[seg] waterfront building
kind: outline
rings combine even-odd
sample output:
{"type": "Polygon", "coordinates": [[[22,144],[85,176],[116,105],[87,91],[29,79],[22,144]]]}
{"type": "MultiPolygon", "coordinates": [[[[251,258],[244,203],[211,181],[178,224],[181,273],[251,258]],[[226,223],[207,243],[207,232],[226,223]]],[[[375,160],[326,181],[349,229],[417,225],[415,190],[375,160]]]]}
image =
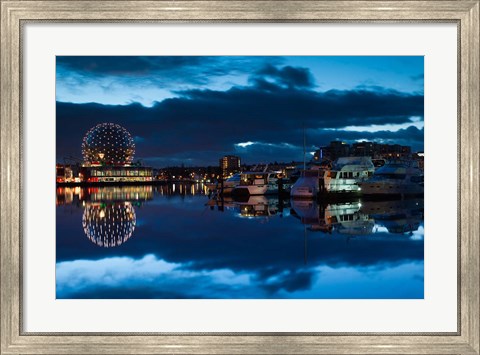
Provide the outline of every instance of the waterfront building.
{"type": "Polygon", "coordinates": [[[80,182],[79,177],[80,166],[79,165],[57,164],[56,167],[56,182],[61,183],[65,183],[80,182]]]}
{"type": "Polygon", "coordinates": [[[139,182],[152,181],[152,167],[126,166],[83,166],[80,173],[80,180],[84,182],[139,182]]]}
{"type": "Polygon", "coordinates": [[[83,140],[82,146],[83,162],[79,175],[80,182],[97,183],[122,182],[147,182],[153,180],[153,172],[151,167],[140,166],[140,164],[133,164],[133,160],[135,152],[135,145],[132,137],[128,131],[123,127],[117,124],[109,123],[103,123],[97,125],[88,131],[83,140]]]}

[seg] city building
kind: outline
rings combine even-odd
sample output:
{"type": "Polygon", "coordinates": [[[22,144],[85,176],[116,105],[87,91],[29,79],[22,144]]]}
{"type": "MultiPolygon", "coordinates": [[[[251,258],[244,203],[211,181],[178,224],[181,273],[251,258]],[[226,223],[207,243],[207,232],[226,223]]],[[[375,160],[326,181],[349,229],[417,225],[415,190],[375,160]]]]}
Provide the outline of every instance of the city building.
{"type": "Polygon", "coordinates": [[[340,141],[333,141],[327,146],[322,147],[314,153],[313,160],[317,162],[321,162],[325,160],[335,160],[341,157],[356,156],[369,156],[374,159],[410,158],[412,154],[410,146],[403,146],[396,144],[384,144],[366,141],[358,142],[351,145],[340,141]]]}
{"type": "Polygon", "coordinates": [[[333,141],[327,146],[322,147],[314,153],[313,160],[320,162],[326,159],[331,160],[335,160],[340,157],[345,157],[350,155],[350,145],[345,142],[341,141],[333,141]]]}
{"type": "Polygon", "coordinates": [[[230,155],[226,155],[219,160],[219,165],[221,169],[223,177],[224,176],[225,177],[240,171],[241,161],[241,159],[237,156],[230,155]]]}
{"type": "Polygon", "coordinates": [[[407,158],[411,156],[411,147],[407,146],[403,146],[396,144],[392,145],[388,144],[373,143],[372,158],[382,158],[386,159],[397,158],[407,158]]]}
{"type": "Polygon", "coordinates": [[[424,152],[419,152],[412,154],[412,158],[418,162],[419,168],[423,170],[424,168],[424,152]]]}
{"type": "Polygon", "coordinates": [[[352,144],[352,155],[355,156],[369,156],[373,158],[375,157],[375,151],[376,143],[365,141],[364,142],[360,142],[352,144]]]}

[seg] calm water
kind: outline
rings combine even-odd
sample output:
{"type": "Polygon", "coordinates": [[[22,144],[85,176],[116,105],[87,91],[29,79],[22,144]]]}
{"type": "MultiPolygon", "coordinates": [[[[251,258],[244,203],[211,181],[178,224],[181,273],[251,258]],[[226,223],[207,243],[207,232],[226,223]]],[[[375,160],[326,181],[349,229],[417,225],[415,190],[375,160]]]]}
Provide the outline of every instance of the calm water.
{"type": "Polygon", "coordinates": [[[311,298],[315,299],[398,298],[424,298],[424,253],[423,198],[391,201],[352,201],[326,205],[305,201],[279,200],[275,198],[253,197],[246,201],[209,201],[203,185],[174,185],[165,186],[78,188],[57,188],[56,298],[311,298]]]}

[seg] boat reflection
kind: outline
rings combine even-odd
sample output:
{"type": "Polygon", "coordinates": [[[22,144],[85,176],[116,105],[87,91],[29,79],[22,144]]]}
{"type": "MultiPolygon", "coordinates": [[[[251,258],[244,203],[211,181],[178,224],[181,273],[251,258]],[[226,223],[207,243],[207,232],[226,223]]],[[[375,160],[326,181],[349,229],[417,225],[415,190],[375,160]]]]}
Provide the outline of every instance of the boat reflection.
{"type": "Polygon", "coordinates": [[[424,199],[417,198],[419,199],[408,199],[388,201],[368,201],[364,202],[361,209],[364,213],[368,213],[373,218],[378,226],[386,228],[389,233],[399,234],[403,234],[407,233],[411,234],[419,228],[424,218],[424,199]]]}
{"type": "Polygon", "coordinates": [[[375,224],[373,219],[369,215],[362,212],[360,208],[362,204],[359,202],[351,202],[353,203],[337,204],[326,205],[324,218],[327,224],[334,225],[337,232],[342,234],[351,235],[368,235],[372,233],[375,224]]]}
{"type": "Polygon", "coordinates": [[[314,201],[298,200],[292,200],[292,214],[301,220],[302,224],[310,224],[309,230],[322,232],[331,234],[334,230],[339,233],[350,235],[367,235],[372,233],[374,225],[374,220],[368,215],[360,212],[361,202],[352,202],[336,204],[321,205],[314,201]]]}
{"type": "Polygon", "coordinates": [[[419,228],[423,220],[423,199],[413,199],[409,200],[379,201],[362,201],[322,205],[314,201],[296,200],[291,200],[292,208],[292,215],[296,216],[303,224],[310,225],[309,230],[314,231],[318,231],[331,234],[334,231],[338,233],[353,236],[370,235],[377,231],[385,230],[391,233],[401,234],[412,233],[419,228]]]}
{"type": "Polygon", "coordinates": [[[86,202],[84,210],[82,220],[83,229],[88,239],[100,247],[115,247],[124,243],[132,236],[136,223],[136,214],[131,202],[126,201],[122,203],[110,203],[86,202]]]}
{"type": "Polygon", "coordinates": [[[210,199],[206,205],[211,207],[210,209],[214,210],[216,206],[218,211],[232,210],[237,212],[239,217],[253,218],[258,217],[265,217],[282,216],[285,208],[285,201],[281,200],[276,197],[269,197],[262,195],[258,195],[256,196],[248,196],[241,198],[228,197],[216,199],[210,199]]]}

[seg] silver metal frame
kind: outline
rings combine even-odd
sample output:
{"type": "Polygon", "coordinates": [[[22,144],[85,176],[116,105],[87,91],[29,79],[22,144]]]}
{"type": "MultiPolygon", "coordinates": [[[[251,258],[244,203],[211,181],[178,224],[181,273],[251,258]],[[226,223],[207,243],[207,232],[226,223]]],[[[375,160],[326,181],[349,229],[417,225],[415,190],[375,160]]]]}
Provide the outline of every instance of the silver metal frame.
{"type": "Polygon", "coordinates": [[[1,219],[0,268],[1,354],[158,354],[163,353],[288,354],[293,353],[340,354],[480,354],[479,287],[479,240],[480,234],[479,157],[479,96],[479,0],[376,1],[340,0],[322,1],[310,0],[290,1],[149,1],[137,0],[103,1],[1,1],[1,25],[0,158],[0,187],[1,219]],[[26,21],[93,22],[260,22],[448,22],[456,22],[459,30],[458,56],[459,130],[458,206],[462,217],[458,218],[459,258],[459,291],[458,296],[459,328],[457,333],[328,333],[324,334],[316,333],[197,333],[193,334],[169,333],[154,334],[150,333],[25,333],[22,329],[22,192],[22,89],[21,70],[22,26],[26,21]]]}

